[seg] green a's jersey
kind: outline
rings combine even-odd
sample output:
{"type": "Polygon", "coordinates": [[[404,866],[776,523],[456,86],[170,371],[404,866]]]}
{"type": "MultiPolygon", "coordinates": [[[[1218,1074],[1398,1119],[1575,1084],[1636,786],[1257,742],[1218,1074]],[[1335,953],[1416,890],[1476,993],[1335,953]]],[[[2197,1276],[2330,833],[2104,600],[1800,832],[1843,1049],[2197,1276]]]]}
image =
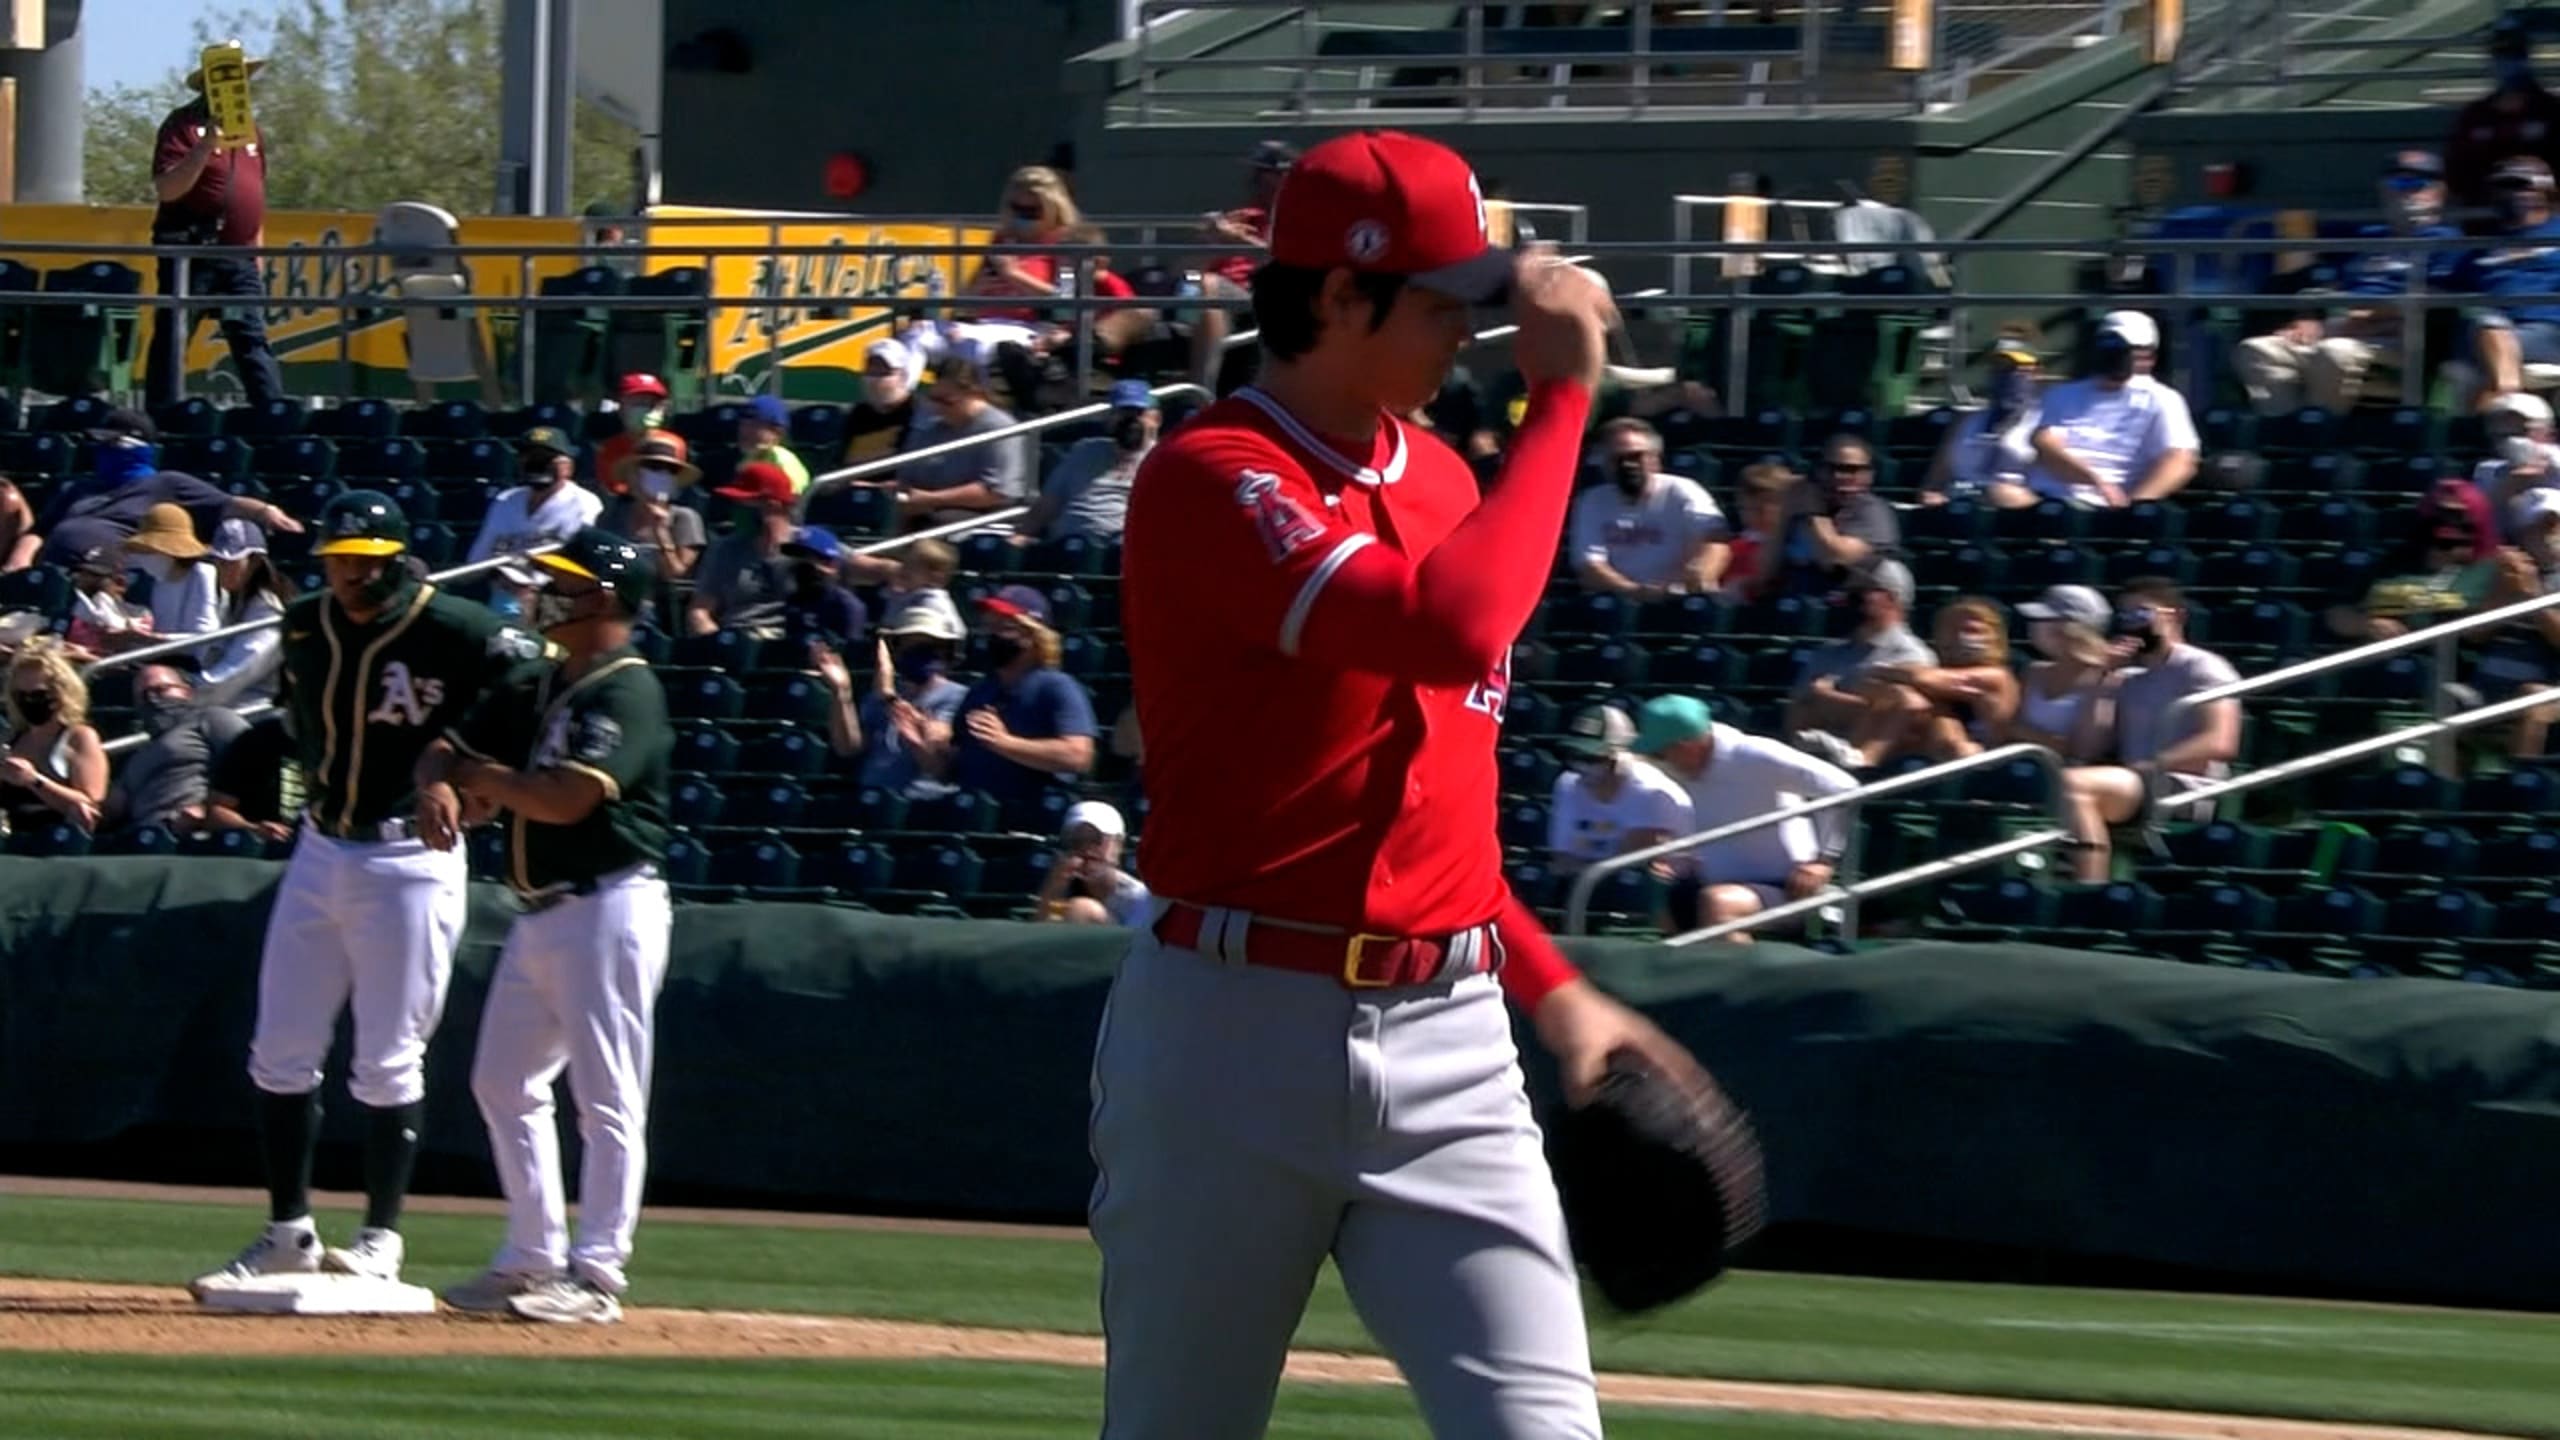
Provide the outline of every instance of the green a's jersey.
{"type": "Polygon", "coordinates": [[[546,665],[528,685],[482,704],[456,739],[471,753],[529,774],[559,768],[583,773],[603,785],[603,801],[582,820],[568,826],[536,823],[514,814],[508,818],[509,881],[522,894],[586,882],[641,863],[663,862],[670,834],[668,815],[675,738],[662,685],[643,658],[624,649],[601,657],[585,672],[572,678],[560,664],[546,665]]]}
{"type": "Polygon", "coordinates": [[[284,616],[282,697],[306,780],[308,816],[325,833],[346,837],[366,834],[415,807],[414,767],[423,748],[455,726],[491,689],[520,684],[542,668],[545,642],[481,606],[424,584],[406,585],[371,623],[357,626],[326,591],[298,598],[284,616]]]}

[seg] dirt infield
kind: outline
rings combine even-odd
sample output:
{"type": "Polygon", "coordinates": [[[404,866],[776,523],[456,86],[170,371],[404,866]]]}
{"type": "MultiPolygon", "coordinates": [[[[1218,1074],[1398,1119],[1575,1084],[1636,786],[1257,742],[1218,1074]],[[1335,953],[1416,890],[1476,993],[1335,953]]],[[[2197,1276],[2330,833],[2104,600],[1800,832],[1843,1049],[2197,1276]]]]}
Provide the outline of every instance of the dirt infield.
{"type": "MultiPolygon", "coordinates": [[[[0,1350],[230,1356],[437,1356],[981,1361],[1093,1367],[1102,1361],[1101,1341],[1088,1336],[891,1322],[844,1317],[634,1308],[621,1326],[533,1327],[448,1314],[383,1319],[255,1317],[206,1313],[178,1289],[0,1278],[0,1350]]],[[[2452,1432],[1839,1387],[1750,1383],[1612,1374],[1600,1377],[1603,1397],[1616,1404],[1778,1413],[1846,1420],[2013,1430],[2026,1433],[2181,1440],[2482,1440],[2452,1432]]],[[[1375,1357],[1300,1351],[1290,1357],[1289,1378],[1306,1383],[1398,1384],[1393,1368],[1375,1357]]]]}

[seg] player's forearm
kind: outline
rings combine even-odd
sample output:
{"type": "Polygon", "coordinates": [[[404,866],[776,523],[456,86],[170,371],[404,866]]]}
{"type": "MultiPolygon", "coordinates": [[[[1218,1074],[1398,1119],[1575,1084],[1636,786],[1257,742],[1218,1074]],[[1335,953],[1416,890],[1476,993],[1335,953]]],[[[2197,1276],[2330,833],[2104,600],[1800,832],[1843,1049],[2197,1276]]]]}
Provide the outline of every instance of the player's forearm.
{"type": "Polygon", "coordinates": [[[413,767],[413,787],[419,790],[451,783],[452,776],[458,752],[449,740],[439,738],[430,742],[421,752],[413,767]]]}
{"type": "Polygon", "coordinates": [[[559,826],[573,825],[585,819],[603,799],[603,787],[591,776],[577,770],[547,769],[530,772],[483,764],[475,767],[471,790],[531,823],[559,826]]]}
{"type": "Polygon", "coordinates": [[[1507,889],[1503,907],[1494,922],[1503,953],[1503,965],[1498,977],[1505,994],[1524,1011],[1534,1011],[1540,1002],[1560,987],[1581,977],[1578,970],[1554,942],[1532,911],[1507,889]]]}

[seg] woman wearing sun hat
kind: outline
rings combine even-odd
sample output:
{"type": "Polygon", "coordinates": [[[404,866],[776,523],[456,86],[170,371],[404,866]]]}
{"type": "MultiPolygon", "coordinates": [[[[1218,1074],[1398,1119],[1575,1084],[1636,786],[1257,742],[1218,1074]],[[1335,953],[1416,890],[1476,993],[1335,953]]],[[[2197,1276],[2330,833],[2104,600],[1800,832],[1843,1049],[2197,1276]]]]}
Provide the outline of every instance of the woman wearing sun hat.
{"type": "Polygon", "coordinates": [[[674,431],[652,430],[641,436],[628,453],[615,462],[607,478],[616,497],[606,503],[599,525],[654,554],[661,577],[676,579],[690,575],[708,540],[701,513],[675,500],[678,492],[697,483],[702,472],[690,461],[688,443],[674,431]]]}
{"type": "Polygon", "coordinates": [[[206,560],[210,548],[196,536],[189,512],[178,504],[165,502],[151,506],[137,531],[124,542],[128,566],[149,576],[153,582],[150,603],[154,635],[164,640],[206,633],[221,626],[222,593],[214,565],[206,560]]]}

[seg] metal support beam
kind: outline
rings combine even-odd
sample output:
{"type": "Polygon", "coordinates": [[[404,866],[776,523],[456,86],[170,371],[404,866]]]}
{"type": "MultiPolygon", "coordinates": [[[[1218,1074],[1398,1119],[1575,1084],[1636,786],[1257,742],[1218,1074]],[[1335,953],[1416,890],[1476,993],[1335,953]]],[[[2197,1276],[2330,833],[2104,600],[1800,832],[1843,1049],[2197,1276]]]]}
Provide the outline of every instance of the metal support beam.
{"type": "Polygon", "coordinates": [[[502,33],[502,112],[496,207],[502,214],[563,215],[571,209],[571,152],[575,95],[573,0],[506,0],[502,33]]]}

